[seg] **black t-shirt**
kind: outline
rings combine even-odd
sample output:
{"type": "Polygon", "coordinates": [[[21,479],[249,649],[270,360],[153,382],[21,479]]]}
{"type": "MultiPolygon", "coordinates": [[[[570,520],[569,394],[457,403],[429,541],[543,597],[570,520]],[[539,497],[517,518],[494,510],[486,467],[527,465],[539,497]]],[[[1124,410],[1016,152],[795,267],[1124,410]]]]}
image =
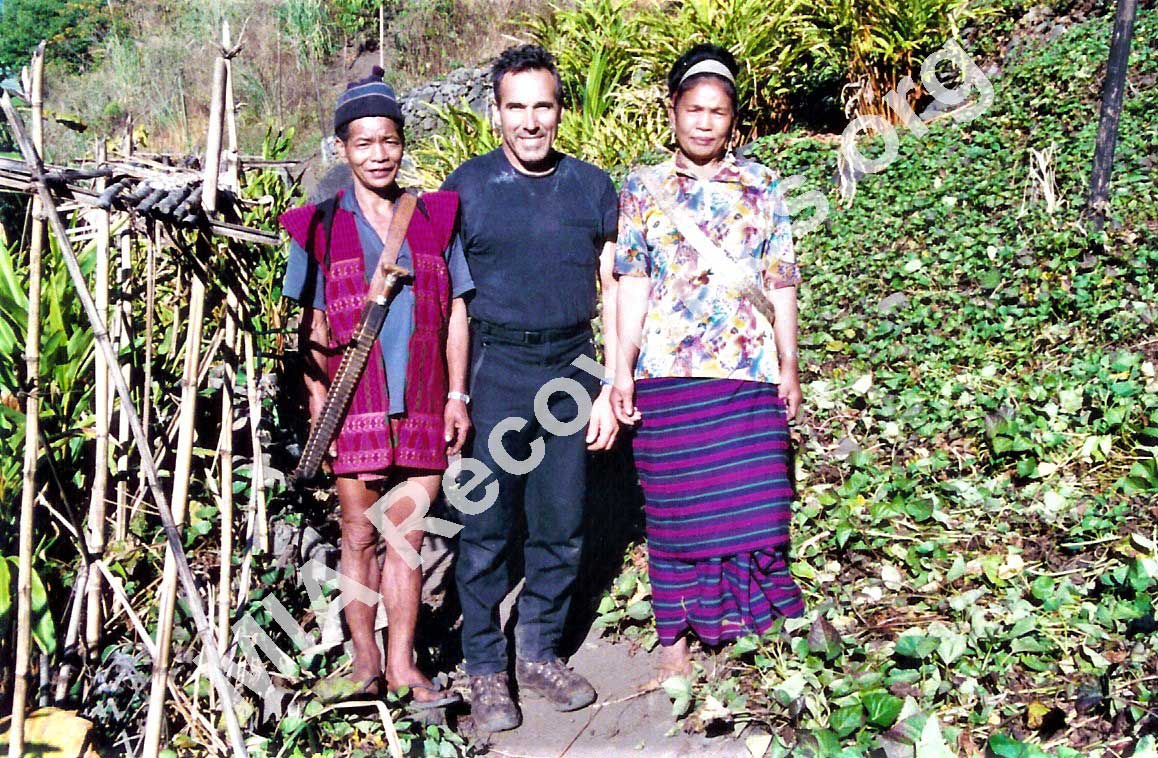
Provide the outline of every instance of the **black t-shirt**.
{"type": "Polygon", "coordinates": [[[442,187],[459,193],[461,206],[461,237],[476,291],[468,311],[473,318],[516,329],[537,330],[567,327],[590,320],[596,313],[596,281],[599,257],[604,242],[616,240],[618,208],[617,194],[607,172],[580,160],[562,154],[550,176],[535,177],[522,174],[512,166],[501,148],[470,160],[454,171],[442,187]]]}

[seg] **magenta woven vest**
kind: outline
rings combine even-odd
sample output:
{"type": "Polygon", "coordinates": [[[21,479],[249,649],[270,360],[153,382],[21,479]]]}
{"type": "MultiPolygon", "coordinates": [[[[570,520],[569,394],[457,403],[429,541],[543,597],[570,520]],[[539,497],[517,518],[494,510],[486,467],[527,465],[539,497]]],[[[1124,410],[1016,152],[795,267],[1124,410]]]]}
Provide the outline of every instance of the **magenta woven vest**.
{"type": "MultiPolygon", "coordinates": [[[[393,466],[443,471],[447,465],[443,415],[448,387],[445,353],[450,304],[449,276],[443,255],[453,232],[459,197],[453,192],[423,193],[406,233],[414,268],[415,328],[410,340],[405,390],[406,413],[397,424],[391,424],[385,372],[379,343],[375,342],[364,373],[358,385],[336,441],[337,455],[332,466],[336,475],[379,473],[393,466]]],[[[326,272],[326,311],[332,348],[341,348],[350,341],[361,315],[369,285],[354,214],[337,207],[333,221],[329,268],[326,272]]],[[[316,206],[306,205],[286,212],[278,219],[293,239],[324,266],[326,233],[316,206]]],[[[342,359],[339,351],[329,358],[328,370],[332,379],[342,359]]]]}

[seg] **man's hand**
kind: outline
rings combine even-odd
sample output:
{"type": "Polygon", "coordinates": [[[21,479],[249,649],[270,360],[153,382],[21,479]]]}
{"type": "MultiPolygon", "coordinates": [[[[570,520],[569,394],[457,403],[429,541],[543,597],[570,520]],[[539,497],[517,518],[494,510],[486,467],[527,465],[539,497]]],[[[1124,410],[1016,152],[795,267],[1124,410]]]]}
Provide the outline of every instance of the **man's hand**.
{"type": "Polygon", "coordinates": [[[444,411],[444,437],[447,444],[447,455],[457,455],[461,452],[471,428],[471,423],[466,404],[460,399],[448,399],[444,411]]]}
{"type": "Polygon", "coordinates": [[[634,404],[634,381],[629,377],[623,380],[617,380],[610,392],[610,403],[615,416],[621,424],[632,426],[639,422],[642,416],[634,404]]]}
{"type": "Polygon", "coordinates": [[[778,396],[786,402],[786,414],[789,421],[793,420],[798,414],[802,400],[802,392],[796,370],[786,371],[782,369],[779,386],[778,396]]]}
{"type": "Polygon", "coordinates": [[[613,412],[610,403],[608,390],[605,388],[593,402],[586,438],[587,449],[591,451],[599,451],[608,450],[614,445],[619,429],[619,425],[613,412]]]}

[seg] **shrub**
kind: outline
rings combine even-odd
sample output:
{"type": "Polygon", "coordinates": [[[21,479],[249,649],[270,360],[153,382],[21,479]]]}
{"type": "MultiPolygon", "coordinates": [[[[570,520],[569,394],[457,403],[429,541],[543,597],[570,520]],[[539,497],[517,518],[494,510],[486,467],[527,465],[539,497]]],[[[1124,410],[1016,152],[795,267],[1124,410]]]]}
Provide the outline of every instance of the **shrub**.
{"type": "Polygon", "coordinates": [[[80,70],[92,62],[92,48],[114,25],[115,20],[107,5],[99,0],[7,0],[0,5],[0,70],[10,74],[18,72],[25,64],[38,43],[43,39],[48,41],[54,57],[66,61],[72,70],[80,70]]]}

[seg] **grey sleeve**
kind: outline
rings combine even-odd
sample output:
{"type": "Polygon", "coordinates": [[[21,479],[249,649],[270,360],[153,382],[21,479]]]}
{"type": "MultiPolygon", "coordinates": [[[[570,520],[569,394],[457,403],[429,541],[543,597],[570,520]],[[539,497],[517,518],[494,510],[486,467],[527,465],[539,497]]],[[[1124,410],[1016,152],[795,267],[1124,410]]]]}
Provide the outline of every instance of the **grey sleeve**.
{"type": "Polygon", "coordinates": [[[310,303],[315,309],[325,310],[325,282],[324,275],[318,268],[316,261],[296,241],[291,241],[282,288],[283,296],[296,300],[304,304],[310,303]],[[307,287],[313,291],[307,292],[307,287]]]}
{"type": "Polygon", "coordinates": [[[444,253],[447,262],[451,291],[451,296],[455,298],[463,296],[476,289],[467,263],[460,234],[456,231],[453,235],[444,253]]]}

